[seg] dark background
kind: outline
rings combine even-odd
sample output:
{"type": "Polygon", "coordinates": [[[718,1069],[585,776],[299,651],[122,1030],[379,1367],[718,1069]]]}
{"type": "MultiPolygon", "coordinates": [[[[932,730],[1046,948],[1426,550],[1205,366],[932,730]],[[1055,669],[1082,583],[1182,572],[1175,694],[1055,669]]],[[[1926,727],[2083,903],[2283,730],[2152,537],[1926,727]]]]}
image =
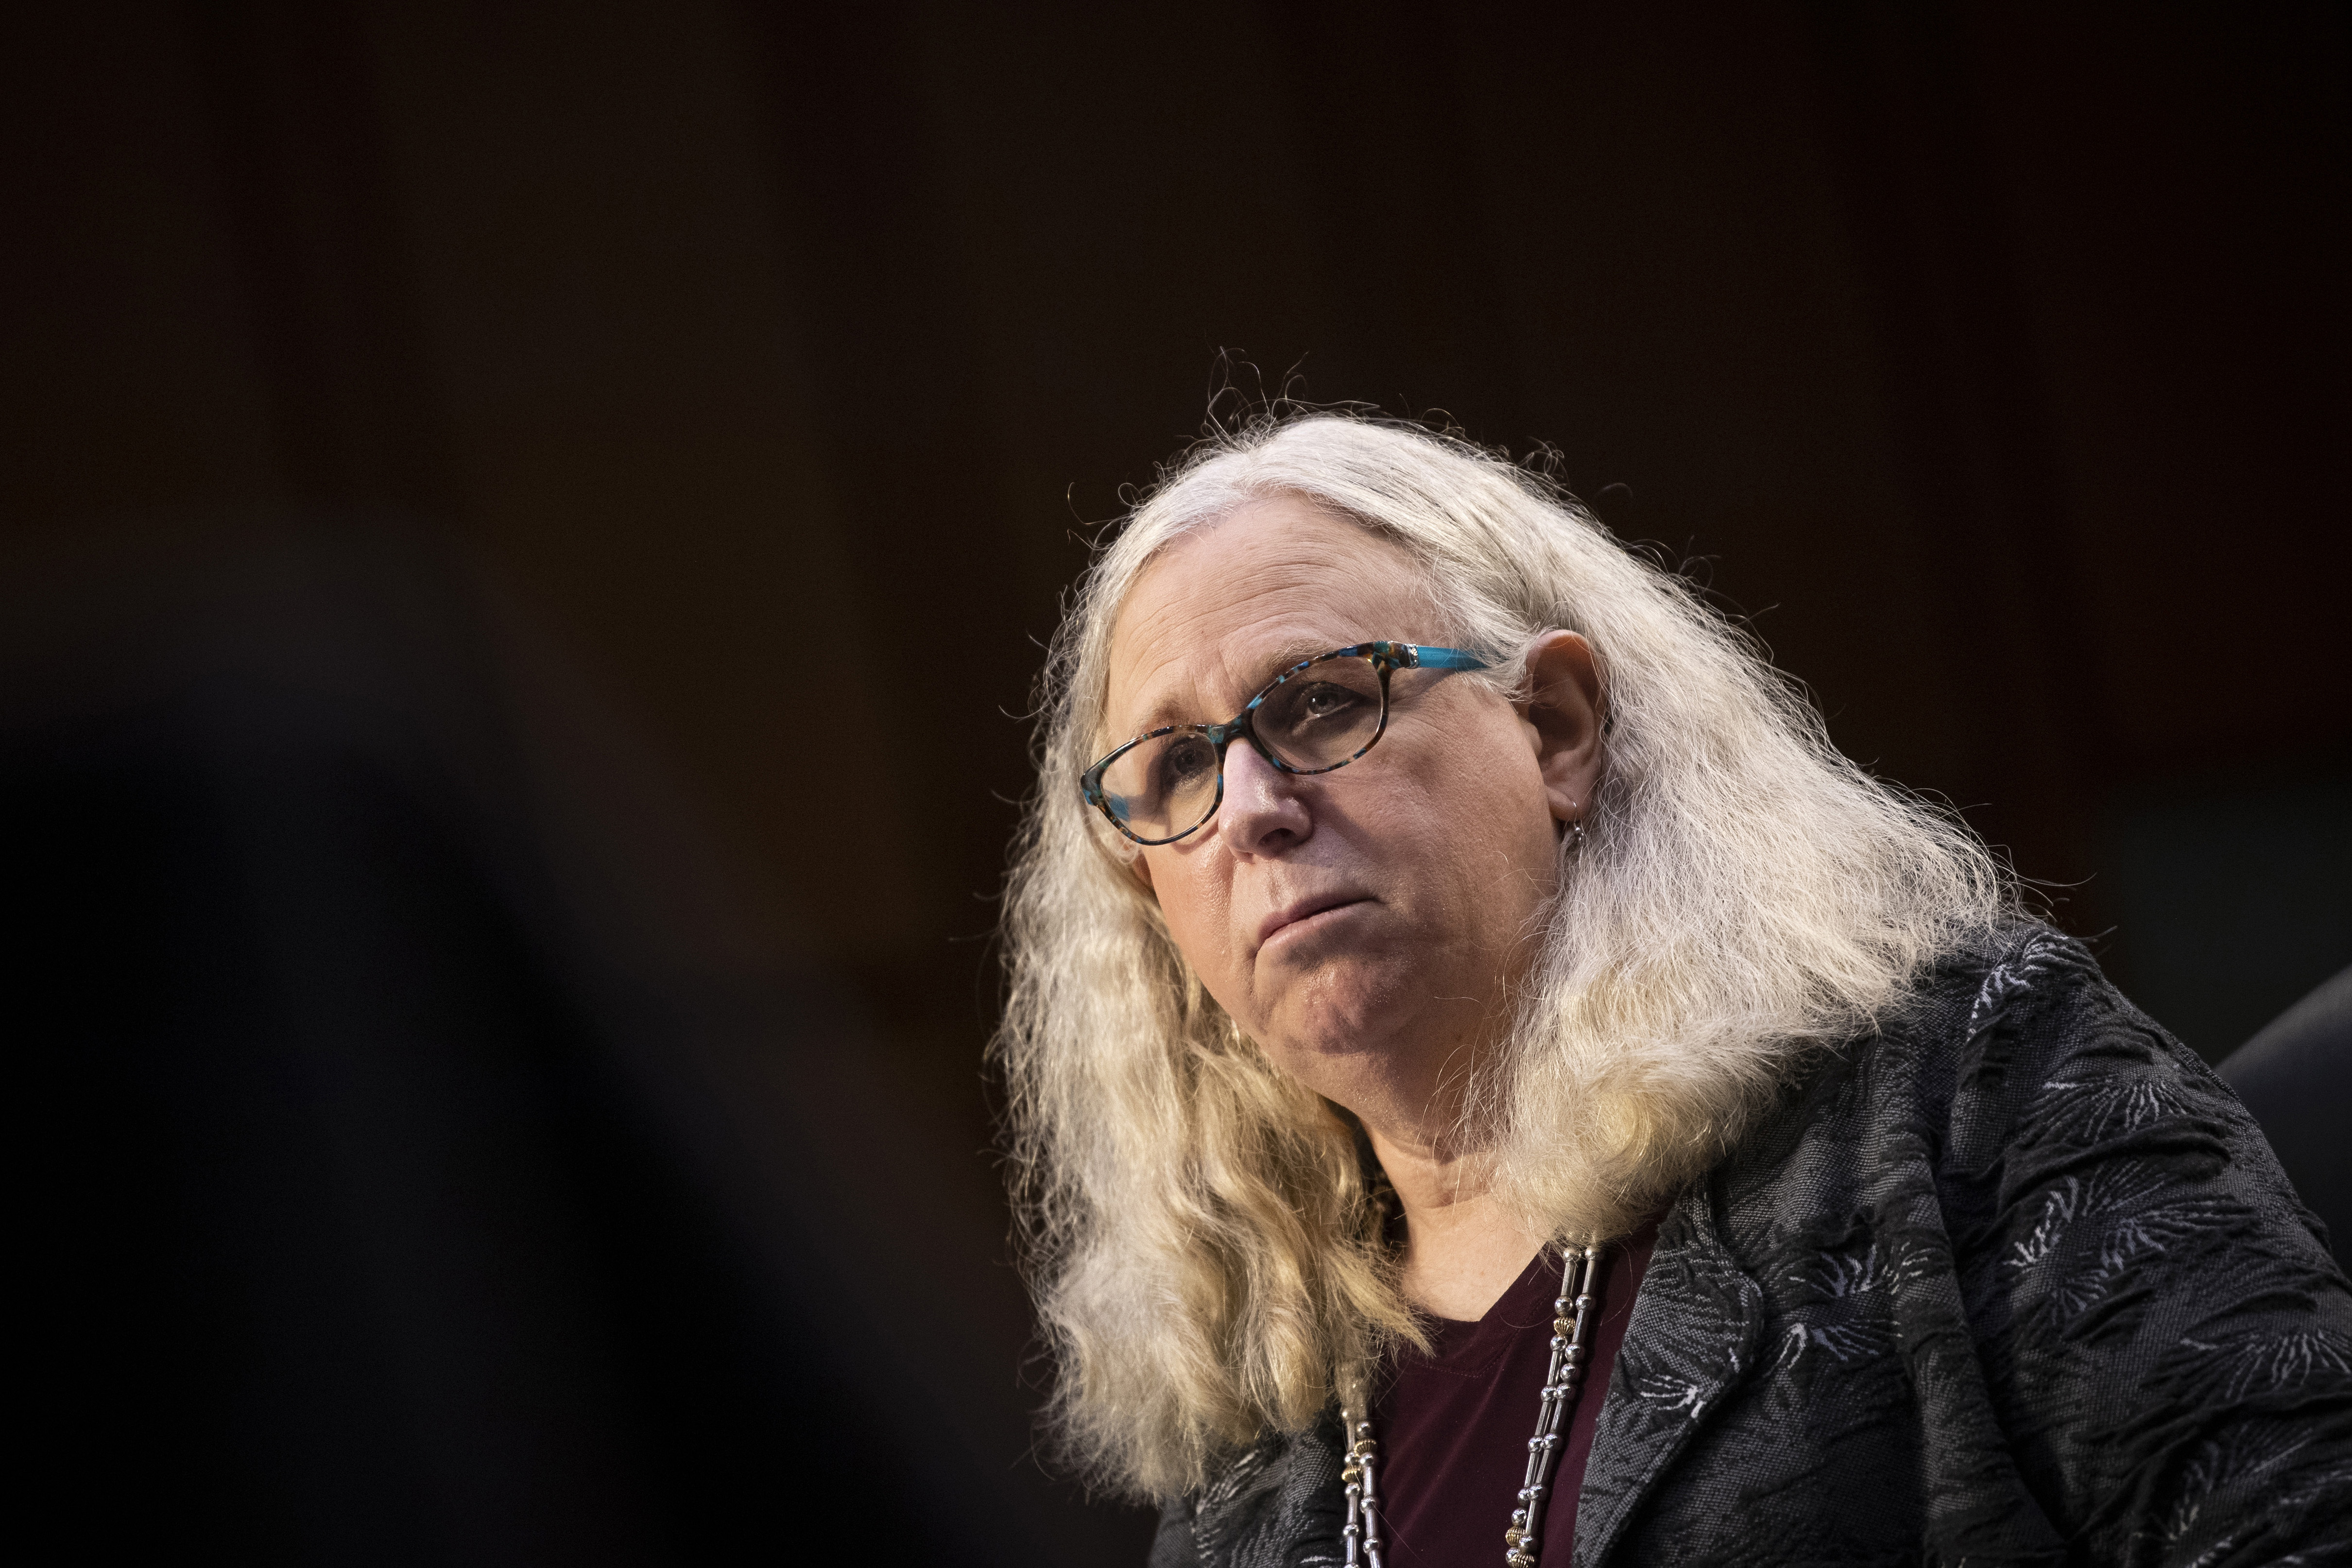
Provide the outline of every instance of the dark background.
{"type": "Polygon", "coordinates": [[[1038,1373],[1005,1247],[981,1058],[996,994],[987,932],[1025,766],[1027,688],[1087,536],[1195,432],[1220,386],[1434,416],[1520,454],[1543,442],[1611,527],[1698,575],[1813,690],[1849,753],[1961,807],[2152,1012],[2213,1059],[2352,957],[2352,670],[2345,599],[2347,35],[2338,7],[1197,5],[1181,8],[263,3],[50,7],[1,49],[7,213],[0,694],[23,948],[44,1155],[28,1193],[53,1257],[56,1496],[107,1481],[93,1540],[207,1542],[287,1560],[688,1560],[891,1550],[1021,1564],[1134,1560],[1143,1524],[1050,1479],[1028,1450],[1038,1373]]]}

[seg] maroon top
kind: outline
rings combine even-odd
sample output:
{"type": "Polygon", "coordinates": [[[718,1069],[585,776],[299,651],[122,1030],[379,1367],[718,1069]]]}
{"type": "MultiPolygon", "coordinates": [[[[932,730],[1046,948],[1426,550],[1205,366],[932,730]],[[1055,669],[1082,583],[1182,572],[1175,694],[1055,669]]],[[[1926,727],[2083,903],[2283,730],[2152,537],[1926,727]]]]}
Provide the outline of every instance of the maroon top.
{"type": "MultiPolygon", "coordinates": [[[[1398,1568],[1444,1568],[1465,1563],[1500,1562],[1539,1407],[1560,1276],[1559,1257],[1541,1253],[1480,1321],[1431,1320],[1432,1356],[1407,1349],[1398,1353],[1373,1406],[1381,1527],[1388,1561],[1398,1568]]],[[[1603,1248],[1598,1321],[1590,1342],[1589,1368],[1539,1522],[1539,1568],[1568,1568],[1579,1491],[1613,1362],[1658,1233],[1654,1219],[1623,1241],[1603,1248]]]]}

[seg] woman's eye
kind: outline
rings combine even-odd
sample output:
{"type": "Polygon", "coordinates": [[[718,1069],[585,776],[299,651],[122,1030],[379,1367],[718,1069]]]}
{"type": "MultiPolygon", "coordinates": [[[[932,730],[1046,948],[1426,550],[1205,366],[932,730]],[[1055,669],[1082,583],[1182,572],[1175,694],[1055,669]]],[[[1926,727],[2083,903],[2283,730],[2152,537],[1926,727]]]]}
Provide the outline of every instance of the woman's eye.
{"type": "Polygon", "coordinates": [[[1354,707],[1360,700],[1358,695],[1341,687],[1328,683],[1319,683],[1308,689],[1302,696],[1301,710],[1307,717],[1318,719],[1328,718],[1344,712],[1354,707]]]}
{"type": "Polygon", "coordinates": [[[1214,768],[1213,748],[1196,742],[1189,742],[1169,748],[1162,765],[1163,787],[1175,789],[1195,781],[1214,768]]]}

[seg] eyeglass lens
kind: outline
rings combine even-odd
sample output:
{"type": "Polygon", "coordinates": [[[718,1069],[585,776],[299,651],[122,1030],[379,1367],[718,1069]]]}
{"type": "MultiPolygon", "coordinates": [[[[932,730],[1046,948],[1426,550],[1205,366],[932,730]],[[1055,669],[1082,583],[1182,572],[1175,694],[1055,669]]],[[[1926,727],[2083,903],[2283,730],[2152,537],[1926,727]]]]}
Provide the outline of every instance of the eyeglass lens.
{"type": "MultiPolygon", "coordinates": [[[[1284,766],[1297,773],[1325,772],[1350,761],[1370,744],[1381,729],[1385,695],[1377,667],[1368,657],[1322,659],[1275,687],[1251,713],[1251,727],[1262,747],[1284,766]]],[[[1153,841],[1170,839],[1200,826],[1213,812],[1219,798],[1220,761],[1216,745],[1198,728],[1182,730],[1139,743],[1110,763],[1100,778],[1105,799],[1113,816],[1139,838],[1153,841]]]]}

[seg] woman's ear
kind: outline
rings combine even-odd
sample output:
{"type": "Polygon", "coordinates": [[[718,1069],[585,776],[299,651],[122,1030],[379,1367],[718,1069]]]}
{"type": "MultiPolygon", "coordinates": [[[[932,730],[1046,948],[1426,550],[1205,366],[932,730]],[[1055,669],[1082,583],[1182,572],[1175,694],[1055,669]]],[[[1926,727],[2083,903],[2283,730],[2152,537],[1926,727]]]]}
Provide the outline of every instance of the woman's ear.
{"type": "Polygon", "coordinates": [[[1521,705],[1522,717],[1531,730],[1551,814],[1562,825],[1580,820],[1589,807],[1602,768],[1605,700],[1598,661],[1590,643],[1579,634],[1557,630],[1543,635],[1528,655],[1529,695],[1521,705]]]}

